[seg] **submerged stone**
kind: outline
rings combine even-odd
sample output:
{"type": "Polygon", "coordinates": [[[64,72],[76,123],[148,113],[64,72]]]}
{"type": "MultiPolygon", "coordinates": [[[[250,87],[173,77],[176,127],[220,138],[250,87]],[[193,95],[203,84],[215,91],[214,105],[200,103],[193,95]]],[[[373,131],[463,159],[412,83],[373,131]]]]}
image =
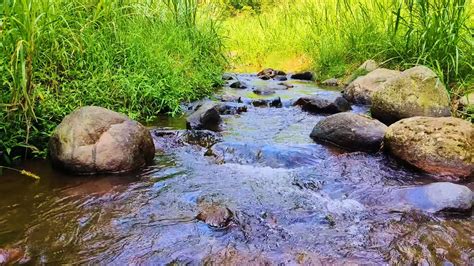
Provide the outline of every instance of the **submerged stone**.
{"type": "Polygon", "coordinates": [[[212,227],[223,228],[227,227],[232,220],[233,214],[228,208],[220,204],[216,203],[210,203],[204,202],[199,204],[199,213],[195,218],[207,224],[212,227]]]}
{"type": "Polygon", "coordinates": [[[439,182],[422,186],[403,189],[399,190],[394,193],[395,208],[407,209],[415,209],[428,212],[451,211],[467,211],[471,209],[474,198],[474,193],[466,186],[445,182],[439,182]]]}

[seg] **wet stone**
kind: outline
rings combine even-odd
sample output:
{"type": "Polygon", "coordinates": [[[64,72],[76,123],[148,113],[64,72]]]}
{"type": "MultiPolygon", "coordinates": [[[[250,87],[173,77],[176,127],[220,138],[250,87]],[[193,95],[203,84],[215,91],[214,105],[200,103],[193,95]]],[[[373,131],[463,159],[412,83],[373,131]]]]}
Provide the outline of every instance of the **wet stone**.
{"type": "Polygon", "coordinates": [[[301,73],[296,73],[292,75],[291,76],[292,79],[305,80],[310,81],[312,80],[314,75],[313,74],[312,72],[299,72],[301,73]]]}
{"type": "Polygon", "coordinates": [[[299,99],[293,104],[297,106],[301,106],[303,110],[315,113],[334,113],[343,112],[351,110],[351,107],[348,101],[342,97],[341,93],[325,93],[323,94],[317,94],[309,96],[304,96],[299,99]]]}
{"type": "Polygon", "coordinates": [[[450,211],[467,211],[471,210],[474,198],[474,193],[469,188],[465,186],[447,182],[439,182],[421,186],[402,189],[395,192],[393,197],[393,201],[396,202],[394,209],[408,210],[413,209],[429,212],[450,211]]]}
{"type": "Polygon", "coordinates": [[[243,100],[245,104],[246,100],[247,101],[251,104],[256,107],[274,107],[278,108],[282,107],[282,102],[280,97],[276,97],[278,98],[263,99],[259,99],[243,100]]]}
{"type": "Polygon", "coordinates": [[[228,103],[223,103],[218,105],[218,110],[221,115],[233,115],[240,114],[244,112],[247,112],[247,105],[243,104],[244,103],[226,102],[228,103]]]}
{"type": "Polygon", "coordinates": [[[270,95],[275,94],[275,90],[267,88],[256,88],[258,89],[254,89],[253,92],[258,95],[270,95]]]}
{"type": "Polygon", "coordinates": [[[263,80],[268,80],[276,77],[277,76],[286,75],[286,73],[282,71],[273,69],[272,68],[268,68],[263,70],[258,73],[257,72],[257,77],[263,80]]]}
{"type": "Polygon", "coordinates": [[[223,102],[232,102],[241,103],[242,101],[240,96],[228,95],[223,95],[218,97],[217,98],[217,99],[223,102]]]}
{"type": "Polygon", "coordinates": [[[208,148],[212,146],[217,143],[222,141],[222,136],[218,133],[212,131],[206,130],[186,130],[180,137],[181,141],[192,145],[198,145],[202,147],[208,148]]]}
{"type": "Polygon", "coordinates": [[[13,248],[1,249],[0,247],[0,265],[11,265],[15,264],[20,263],[22,264],[27,262],[28,258],[25,258],[25,252],[21,249],[17,248],[13,248]]]}
{"type": "Polygon", "coordinates": [[[222,79],[226,81],[231,80],[232,80],[236,77],[232,74],[228,73],[224,73],[222,77],[222,79]]]}
{"type": "Polygon", "coordinates": [[[222,205],[217,203],[212,203],[204,202],[199,204],[199,213],[195,218],[207,224],[212,227],[219,228],[224,228],[228,226],[232,220],[233,214],[228,208],[222,205]]]}
{"type": "Polygon", "coordinates": [[[186,125],[187,129],[205,129],[215,131],[219,131],[220,129],[221,118],[216,103],[211,102],[207,102],[201,106],[185,120],[187,121],[186,125]]]}
{"type": "Polygon", "coordinates": [[[242,83],[239,81],[234,81],[236,82],[232,82],[229,86],[230,88],[239,89],[245,89],[248,87],[246,86],[242,83]]]}

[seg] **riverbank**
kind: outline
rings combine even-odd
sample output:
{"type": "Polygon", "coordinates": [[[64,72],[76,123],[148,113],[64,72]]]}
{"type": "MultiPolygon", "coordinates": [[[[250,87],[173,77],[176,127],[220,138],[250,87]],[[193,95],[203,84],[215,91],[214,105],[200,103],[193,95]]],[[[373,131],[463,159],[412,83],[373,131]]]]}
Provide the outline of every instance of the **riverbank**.
{"type": "Polygon", "coordinates": [[[183,10],[183,3],[155,1],[151,3],[131,1],[110,1],[97,5],[89,1],[70,1],[29,0],[1,2],[0,7],[1,16],[0,25],[0,149],[8,160],[25,156],[25,150],[29,151],[28,156],[45,157],[47,144],[51,133],[64,116],[80,106],[89,105],[101,106],[123,113],[135,119],[146,122],[163,113],[176,114],[180,112],[180,102],[196,100],[208,95],[214,91],[214,86],[221,84],[221,77],[225,64],[222,52],[221,37],[217,33],[213,20],[199,14],[196,5],[183,10]]]}
{"type": "MultiPolygon", "coordinates": [[[[471,213],[473,181],[469,178],[458,184],[434,181],[438,178],[445,178],[438,173],[430,174],[413,169],[380,149],[380,138],[372,152],[353,152],[327,143],[315,142],[310,134],[320,122],[335,116],[328,113],[338,111],[331,108],[342,95],[339,87],[322,87],[311,81],[294,79],[282,74],[264,81],[255,74],[227,74],[226,85],[211,98],[219,109],[220,120],[209,123],[219,123],[220,131],[186,130],[186,124],[204,104],[201,100],[188,105],[187,119],[174,118],[159,120],[151,131],[157,152],[152,164],[143,170],[119,175],[75,176],[52,169],[48,160],[26,161],[20,166],[41,176],[41,181],[35,181],[8,170],[0,180],[0,259],[4,248],[15,259],[31,263],[67,264],[72,262],[86,264],[245,264],[392,264],[443,263],[465,264],[470,262],[471,244],[466,237],[474,232],[474,223],[471,213]],[[295,103],[307,97],[321,97],[321,110],[295,103]],[[230,88],[237,80],[242,84],[240,88],[230,88]]],[[[366,119],[370,106],[344,103],[340,108],[352,109],[341,113],[366,119]]],[[[350,130],[343,134],[363,134],[359,141],[368,141],[374,129],[371,123],[364,131],[350,130]]],[[[332,132],[343,132],[344,126],[355,125],[340,122],[332,132]]],[[[415,147],[420,141],[409,146],[415,147]]]]}

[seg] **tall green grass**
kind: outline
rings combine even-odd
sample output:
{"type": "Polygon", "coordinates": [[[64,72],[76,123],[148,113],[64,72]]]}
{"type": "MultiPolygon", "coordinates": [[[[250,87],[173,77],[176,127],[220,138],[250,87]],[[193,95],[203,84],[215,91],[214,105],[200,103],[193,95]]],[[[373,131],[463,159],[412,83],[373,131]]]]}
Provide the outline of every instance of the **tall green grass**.
{"type": "Polygon", "coordinates": [[[214,85],[220,83],[225,61],[221,49],[221,39],[216,31],[216,22],[199,14],[197,0],[136,1],[132,0],[5,0],[0,6],[0,150],[9,156],[28,149],[38,156],[43,156],[50,133],[66,114],[82,105],[97,105],[121,112],[139,120],[147,120],[162,112],[173,114],[180,112],[180,102],[195,100],[211,93],[214,85]]]}
{"type": "Polygon", "coordinates": [[[384,62],[385,66],[403,69],[415,64],[426,64],[435,70],[453,93],[463,93],[474,83],[473,72],[474,53],[473,28],[473,2],[469,0],[335,0],[322,1],[302,0],[282,0],[276,3],[264,5],[260,14],[244,13],[228,19],[225,23],[225,32],[229,37],[225,43],[228,50],[234,57],[234,64],[237,70],[248,71],[263,67],[312,68],[319,74],[319,78],[347,76],[359,63],[371,58],[384,62]],[[285,61],[281,58],[289,58],[293,63],[285,61]],[[305,64],[307,57],[311,64],[305,64]]]}

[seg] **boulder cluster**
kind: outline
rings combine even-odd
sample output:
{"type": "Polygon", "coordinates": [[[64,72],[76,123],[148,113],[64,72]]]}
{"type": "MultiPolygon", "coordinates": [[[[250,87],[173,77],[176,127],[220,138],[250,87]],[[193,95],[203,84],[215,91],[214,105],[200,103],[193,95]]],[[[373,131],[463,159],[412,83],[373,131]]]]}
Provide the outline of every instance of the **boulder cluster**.
{"type": "Polygon", "coordinates": [[[334,113],[341,112],[327,117],[318,123],[311,133],[311,137],[317,141],[331,144],[348,150],[371,151],[378,151],[383,147],[385,151],[408,164],[426,172],[434,174],[442,180],[465,180],[474,176],[474,128],[472,124],[462,119],[451,117],[449,95],[445,87],[436,74],[426,66],[416,66],[402,72],[395,70],[379,68],[372,62],[368,61],[361,66],[368,73],[353,80],[343,91],[343,96],[349,103],[370,105],[370,117],[334,109],[334,113]]]}

